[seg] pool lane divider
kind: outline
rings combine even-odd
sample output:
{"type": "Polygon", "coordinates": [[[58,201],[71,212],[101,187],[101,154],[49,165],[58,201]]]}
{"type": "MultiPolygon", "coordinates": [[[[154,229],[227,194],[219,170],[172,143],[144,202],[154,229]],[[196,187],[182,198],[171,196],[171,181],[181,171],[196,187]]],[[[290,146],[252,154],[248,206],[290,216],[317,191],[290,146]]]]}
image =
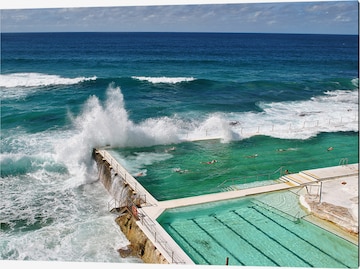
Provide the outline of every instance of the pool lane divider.
{"type": "Polygon", "coordinates": [[[263,234],[271,240],[275,242],[280,246],[290,253],[294,256],[296,257],[304,263],[309,267],[315,267],[315,266],[293,251],[285,246],[278,240],[276,238],[265,232],[252,222],[247,219],[239,213],[234,210],[230,211],[232,212],[242,219],[242,220],[246,222],[250,225],[254,227],[255,229],[263,234]]]}
{"type": "Polygon", "coordinates": [[[206,235],[212,239],[212,241],[217,243],[220,247],[224,249],[224,251],[230,254],[240,265],[245,266],[246,264],[241,261],[237,256],[237,255],[233,253],[228,249],[220,242],[213,236],[204,228],[193,218],[194,219],[190,219],[197,227],[203,231],[206,235]]]}
{"type": "Polygon", "coordinates": [[[275,266],[280,266],[278,267],[282,266],[279,264],[273,259],[269,256],[265,254],[262,250],[253,244],[248,240],[241,235],[240,233],[235,230],[230,226],[218,218],[217,218],[215,214],[211,214],[210,216],[211,216],[221,223],[224,226],[228,229],[232,231],[234,233],[249,245],[257,251],[262,255],[272,262],[275,266]]]}
{"type": "Polygon", "coordinates": [[[300,235],[293,231],[288,228],[275,220],[267,215],[263,212],[259,210],[256,206],[271,212],[283,218],[285,218],[277,213],[264,208],[259,205],[258,205],[250,207],[253,209],[263,216],[267,219],[274,223],[288,232],[292,234],[304,242],[305,242],[320,252],[324,255],[325,255],[332,259],[346,268],[350,268],[349,266],[342,262],[338,259],[327,253],[318,246],[308,240],[304,238],[300,235]]]}
{"type": "Polygon", "coordinates": [[[169,223],[166,224],[188,245],[191,249],[205,261],[208,265],[212,265],[205,256],[200,253],[197,249],[193,247],[189,241],[178,231],[177,230],[174,226],[169,223]]]}

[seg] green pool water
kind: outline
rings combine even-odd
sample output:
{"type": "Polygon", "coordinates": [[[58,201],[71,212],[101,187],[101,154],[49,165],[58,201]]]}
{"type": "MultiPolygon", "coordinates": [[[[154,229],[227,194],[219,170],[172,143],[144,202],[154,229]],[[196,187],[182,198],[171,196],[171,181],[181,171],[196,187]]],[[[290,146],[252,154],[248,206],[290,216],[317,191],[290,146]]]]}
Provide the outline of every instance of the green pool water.
{"type": "Polygon", "coordinates": [[[251,266],[341,268],[358,268],[358,246],[305,220],[305,212],[298,206],[298,197],[289,191],[272,193],[245,198],[166,210],[157,220],[164,228],[193,260],[196,264],[207,265],[224,265],[227,258],[229,265],[251,266]]]}
{"type": "Polygon", "coordinates": [[[307,140],[287,139],[280,139],[264,136],[256,136],[238,141],[227,143],[222,143],[218,140],[209,140],[168,145],[161,145],[143,148],[125,148],[108,150],[135,177],[140,171],[144,174],[136,178],[158,201],[194,196],[222,191],[224,187],[234,182],[238,184],[264,184],[280,177],[280,172],[272,173],[281,167],[294,173],[303,170],[339,165],[339,161],[343,158],[347,158],[348,163],[358,163],[358,132],[340,132],[336,133],[322,133],[307,140]],[[211,160],[217,161],[208,165],[211,160]],[[327,151],[330,146],[333,150],[327,151]]]}

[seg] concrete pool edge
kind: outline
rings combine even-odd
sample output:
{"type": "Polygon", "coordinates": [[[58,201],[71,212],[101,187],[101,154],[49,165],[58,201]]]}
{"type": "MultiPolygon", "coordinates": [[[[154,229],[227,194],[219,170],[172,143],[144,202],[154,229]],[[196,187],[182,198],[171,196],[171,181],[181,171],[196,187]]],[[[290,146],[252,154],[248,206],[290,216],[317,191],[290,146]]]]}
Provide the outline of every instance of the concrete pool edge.
{"type": "MultiPolygon", "coordinates": [[[[145,257],[162,257],[148,260],[143,258],[144,262],[155,263],[172,263],[195,264],[189,257],[167,233],[156,220],[166,209],[218,201],[222,201],[228,199],[234,199],[251,195],[295,188],[304,187],[325,180],[330,180],[348,175],[358,175],[358,164],[345,165],[321,169],[319,174],[314,174],[313,170],[304,171],[297,174],[291,174],[288,178],[284,178],[282,183],[240,190],[231,191],[165,201],[158,201],[142,187],[140,183],[134,178],[104,149],[94,149],[93,156],[97,164],[99,169],[99,177],[104,186],[110,193],[111,177],[120,175],[125,185],[130,185],[131,191],[127,195],[132,198],[134,194],[147,198],[142,200],[138,205],[134,204],[119,206],[126,210],[139,228],[135,236],[141,237],[145,236],[151,243],[151,247],[145,248],[140,258],[145,257]],[[331,169],[330,174],[326,173],[327,169],[331,169]],[[154,256],[147,252],[156,252],[154,256]],[[351,169],[340,169],[344,167],[351,169]],[[102,170],[103,175],[100,174],[102,170]]],[[[130,231],[119,225],[131,243],[130,231]]]]}

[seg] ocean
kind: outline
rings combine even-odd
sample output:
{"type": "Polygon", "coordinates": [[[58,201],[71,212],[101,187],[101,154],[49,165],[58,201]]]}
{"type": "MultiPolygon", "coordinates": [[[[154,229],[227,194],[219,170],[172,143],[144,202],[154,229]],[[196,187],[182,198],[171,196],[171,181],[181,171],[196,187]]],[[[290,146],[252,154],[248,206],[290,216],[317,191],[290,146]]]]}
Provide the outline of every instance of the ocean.
{"type": "MultiPolygon", "coordinates": [[[[115,216],[109,213],[107,204],[111,197],[98,180],[96,166],[91,157],[92,148],[109,145],[117,148],[132,149],[166,145],[177,145],[187,141],[212,137],[218,138],[222,146],[235,147],[240,151],[251,146],[264,148],[274,144],[289,148],[301,144],[303,151],[296,158],[310,159],[313,166],[337,165],[343,157],[350,163],[358,163],[358,99],[359,81],[358,58],[358,36],[345,35],[200,33],[1,33],[1,149],[0,260],[13,260],[136,263],[142,261],[136,258],[121,258],[117,250],[127,245],[128,241],[114,221],[115,216]],[[330,146],[334,157],[324,160],[316,155],[314,148],[326,151],[330,146]]],[[[279,159],[269,156],[266,163],[267,169],[279,167],[279,159]]],[[[296,166],[297,170],[308,169],[310,163],[304,161],[296,166]]],[[[145,162],[154,163],[157,157],[150,155],[145,162]]],[[[261,170],[262,163],[258,162],[254,173],[261,170]]]]}

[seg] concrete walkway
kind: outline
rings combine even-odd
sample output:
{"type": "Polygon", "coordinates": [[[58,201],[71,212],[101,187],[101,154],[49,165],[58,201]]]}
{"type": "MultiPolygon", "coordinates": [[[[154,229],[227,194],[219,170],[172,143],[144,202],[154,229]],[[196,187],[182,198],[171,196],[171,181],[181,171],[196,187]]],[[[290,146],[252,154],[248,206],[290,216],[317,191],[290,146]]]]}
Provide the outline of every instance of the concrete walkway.
{"type": "Polygon", "coordinates": [[[189,206],[199,204],[219,201],[233,199],[255,194],[257,194],[274,191],[282,190],[291,188],[297,185],[293,184],[280,183],[276,184],[257,187],[239,190],[230,191],[191,197],[164,201],[160,201],[156,205],[149,207],[144,207],[143,209],[151,218],[155,219],[160,216],[163,211],[167,209],[179,207],[189,206]]]}
{"type": "Polygon", "coordinates": [[[317,169],[307,170],[301,172],[298,174],[304,174],[308,176],[312,177],[318,180],[319,181],[327,180],[344,177],[347,177],[360,174],[359,173],[358,166],[360,164],[356,163],[358,164],[353,164],[343,165],[331,167],[321,168],[317,169]]]}
{"type": "Polygon", "coordinates": [[[344,177],[348,177],[354,175],[358,175],[359,171],[358,170],[358,164],[350,164],[348,165],[343,165],[331,167],[321,168],[302,171],[296,174],[292,174],[284,175],[281,179],[300,185],[304,185],[313,183],[319,181],[329,180],[344,177]]]}

